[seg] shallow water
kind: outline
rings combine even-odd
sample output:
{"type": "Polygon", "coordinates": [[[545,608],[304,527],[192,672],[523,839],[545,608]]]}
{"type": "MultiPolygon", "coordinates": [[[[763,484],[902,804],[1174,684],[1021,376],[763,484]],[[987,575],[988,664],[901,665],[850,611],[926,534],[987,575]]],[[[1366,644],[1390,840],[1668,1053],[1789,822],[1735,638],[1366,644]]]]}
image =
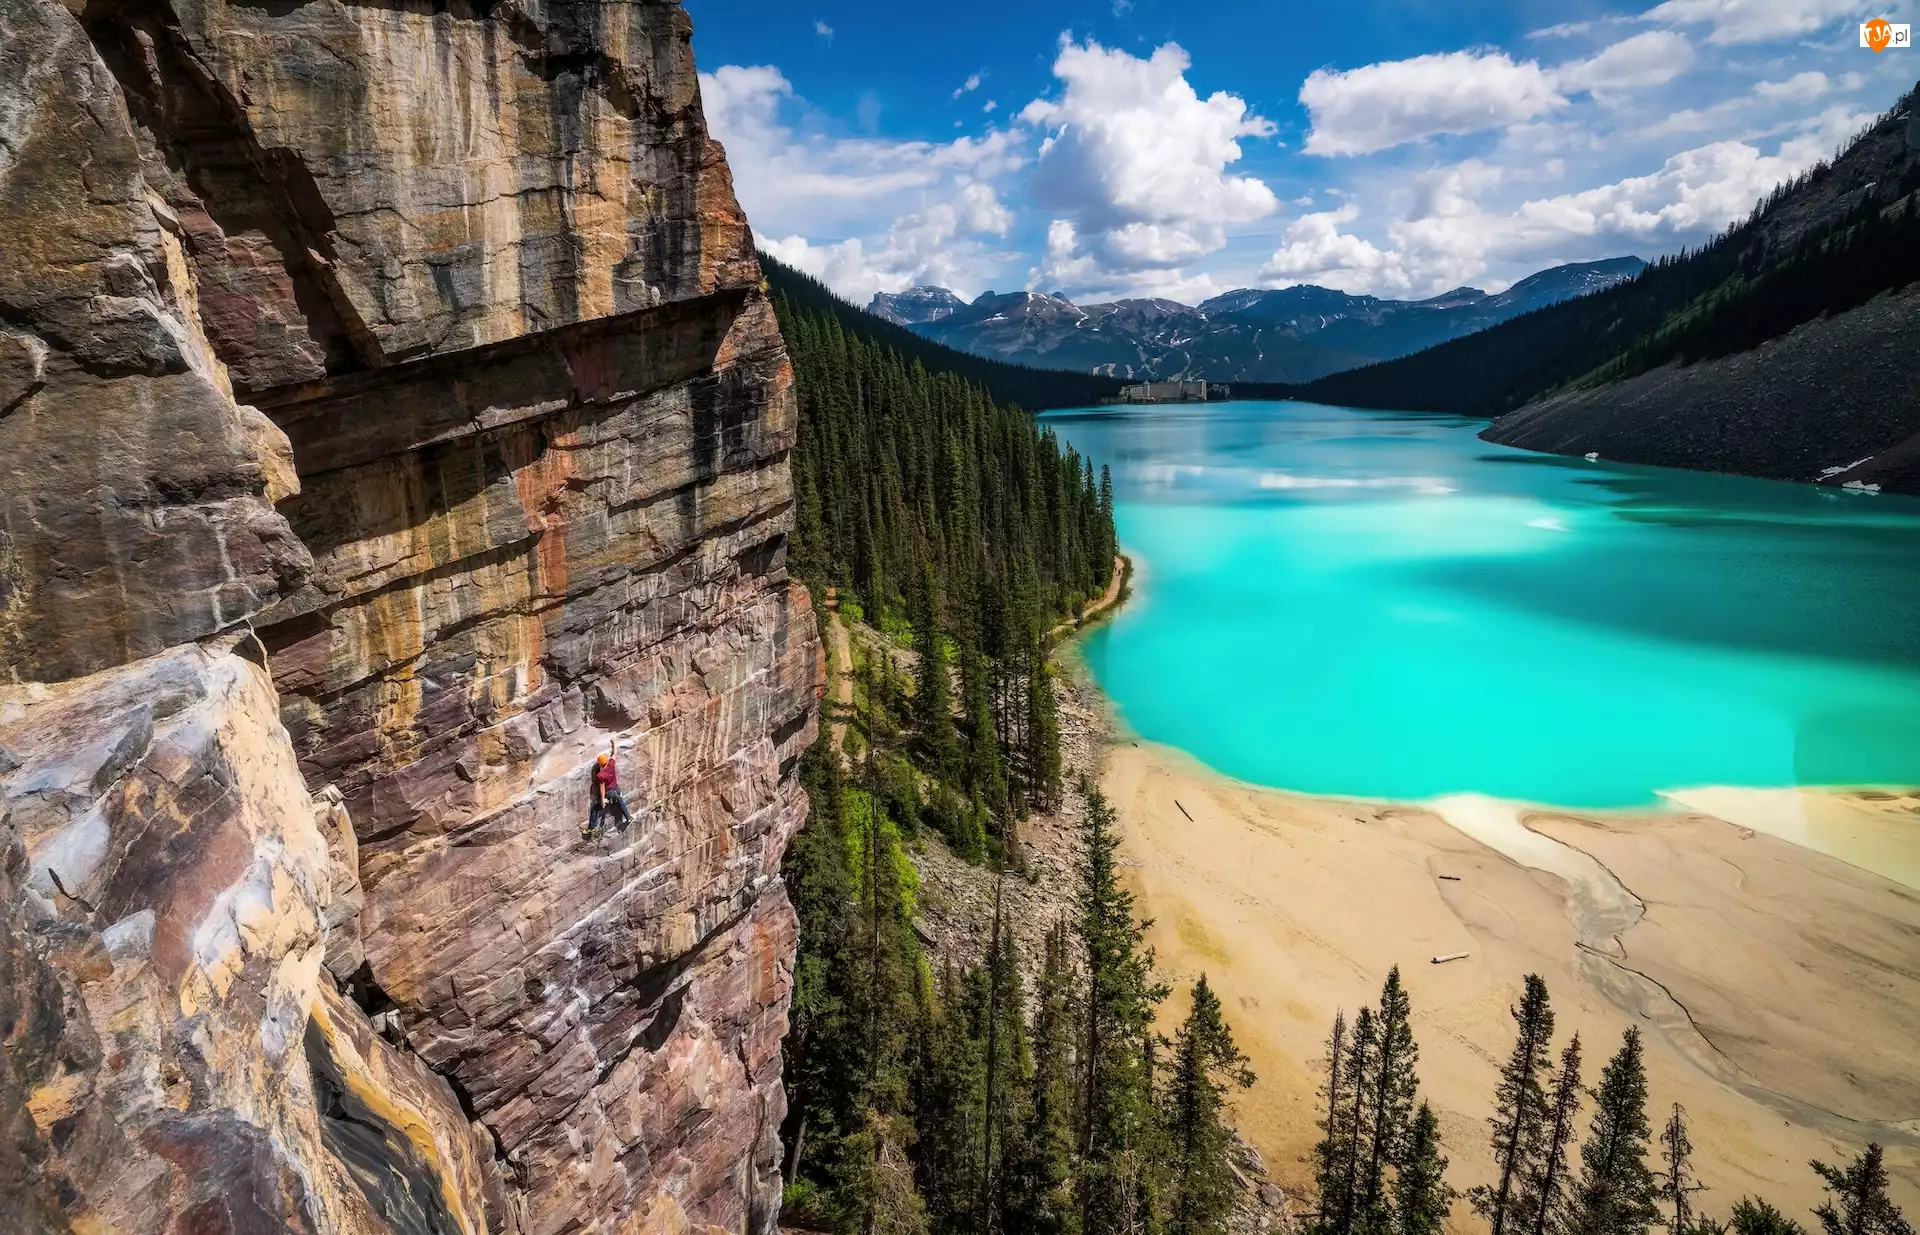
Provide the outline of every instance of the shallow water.
{"type": "Polygon", "coordinates": [[[1482,421],[1280,402],[1052,412],[1044,420],[1080,451],[1113,466],[1121,543],[1141,567],[1128,605],[1083,640],[1085,660],[1130,727],[1245,781],[1298,791],[1409,799],[1464,792],[1593,809],[1653,805],[1661,791],[1699,786],[1920,784],[1920,500],[1541,455],[1478,441],[1482,421]]]}

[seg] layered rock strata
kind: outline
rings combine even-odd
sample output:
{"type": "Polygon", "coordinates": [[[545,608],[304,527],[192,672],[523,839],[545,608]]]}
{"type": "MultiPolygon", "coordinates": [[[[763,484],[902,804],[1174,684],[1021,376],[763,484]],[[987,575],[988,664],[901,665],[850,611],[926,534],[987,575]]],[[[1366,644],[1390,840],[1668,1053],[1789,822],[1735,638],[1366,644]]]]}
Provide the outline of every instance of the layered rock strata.
{"type": "Polygon", "coordinates": [[[0,654],[0,1130],[0,1230],[383,1232],[761,1231],[778,1213],[779,1064],[795,928],[776,870],[805,809],[794,768],[813,731],[822,663],[806,595],[786,574],[793,380],[719,148],[704,133],[684,11],[652,0],[438,3],[0,0],[0,654]],[[630,826],[585,839],[589,769],[611,749],[633,814],[630,826]]]}

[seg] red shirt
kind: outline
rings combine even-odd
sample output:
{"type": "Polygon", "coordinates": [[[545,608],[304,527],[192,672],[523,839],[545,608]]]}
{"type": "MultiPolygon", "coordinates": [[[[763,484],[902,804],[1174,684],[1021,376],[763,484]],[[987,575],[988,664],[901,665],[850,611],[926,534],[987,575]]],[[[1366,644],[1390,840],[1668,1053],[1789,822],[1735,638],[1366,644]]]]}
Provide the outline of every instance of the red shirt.
{"type": "Polygon", "coordinates": [[[594,774],[594,780],[602,793],[609,790],[614,790],[618,788],[617,773],[614,763],[610,760],[606,763],[597,765],[594,774]]]}

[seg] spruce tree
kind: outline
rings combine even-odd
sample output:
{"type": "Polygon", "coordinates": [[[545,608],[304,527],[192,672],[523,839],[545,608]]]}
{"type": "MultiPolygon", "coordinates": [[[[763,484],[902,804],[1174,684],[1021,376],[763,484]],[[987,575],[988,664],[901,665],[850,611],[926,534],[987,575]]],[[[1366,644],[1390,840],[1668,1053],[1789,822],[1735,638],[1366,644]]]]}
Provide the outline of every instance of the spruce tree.
{"type": "Polygon", "coordinates": [[[1170,1150],[1168,1235],[1222,1235],[1234,1200],[1235,1182],[1228,1159],[1232,1133],[1227,1122],[1227,1096],[1232,1088],[1248,1088],[1255,1080],[1223,1017],[1220,1003],[1203,973],[1194,985],[1190,1012],[1175,1038],[1162,1106],[1170,1150]]]}
{"type": "Polygon", "coordinates": [[[1409,1125],[1393,1188],[1393,1223],[1391,1228],[1395,1235],[1441,1235],[1456,1192],[1444,1181],[1448,1161],[1442,1154],[1437,1117],[1428,1103],[1422,1102],[1409,1125]]]}
{"type": "Polygon", "coordinates": [[[1353,1079],[1347,1069],[1348,1027],[1343,1009],[1337,1012],[1328,1042],[1327,1061],[1327,1079],[1321,1091],[1326,1101],[1326,1113],[1319,1122],[1323,1135],[1315,1148],[1315,1184],[1319,1207],[1313,1222],[1315,1231],[1328,1232],[1341,1229],[1345,1211],[1336,1207],[1336,1198],[1344,1196],[1345,1171],[1353,1143],[1353,1122],[1349,1116],[1353,1106],[1353,1079]]]}
{"type": "Polygon", "coordinates": [[[1008,1151],[1003,1192],[1004,1231],[1044,1235],[1074,1235],[1079,1217],[1072,1193],[1072,1169],[1075,1158],[1075,1081],[1072,1070],[1076,1016],[1073,991],[1075,980],[1067,923],[1059,922],[1049,931],[1036,992],[1031,1034],[1033,1062],[1028,1088],[1029,1099],[1017,1142],[1008,1151]]]}
{"type": "Polygon", "coordinates": [[[1736,1235],[1805,1235],[1802,1225],[1765,1200],[1747,1196],[1735,1204],[1728,1227],[1736,1235]]]}
{"type": "Polygon", "coordinates": [[[1573,1135],[1582,1095],[1582,1043],[1576,1033],[1563,1051],[1547,1099],[1546,1116],[1542,1127],[1538,1154],[1529,1171],[1515,1211],[1531,1235],[1547,1235],[1566,1191],[1573,1135]]]}
{"type": "Polygon", "coordinates": [[[1569,1194],[1560,1225],[1561,1235],[1643,1235],[1659,1217],[1656,1182],[1646,1163],[1651,1131],[1645,1108],[1647,1089],[1642,1042],[1637,1028],[1629,1027],[1621,1046],[1603,1071],[1599,1086],[1593,1092],[1595,1111],[1588,1137],[1581,1148],[1582,1172],[1569,1194]]]}
{"type": "Polygon", "coordinates": [[[1341,1128],[1336,1147],[1332,1188],[1321,1196],[1321,1229],[1329,1235],[1347,1235],[1357,1229],[1361,1203],[1365,1194],[1363,1167],[1367,1150],[1374,1077],[1378,1070],[1379,1026],[1372,1008],[1364,1006],[1357,1013],[1348,1042],[1345,1069],[1349,1089],[1346,1107],[1340,1114],[1341,1128]]]}
{"type": "Polygon", "coordinates": [[[1061,769],[1057,708],[1044,640],[1036,638],[1027,655],[1027,715],[1026,719],[1028,783],[1027,788],[1030,801],[1036,807],[1045,808],[1057,801],[1060,789],[1061,769]]]}
{"type": "Polygon", "coordinates": [[[937,776],[952,777],[956,743],[951,708],[951,687],[940,618],[940,588],[930,564],[923,562],[916,594],[916,611],[912,619],[919,658],[913,713],[915,725],[920,733],[928,769],[937,776]]]}
{"type": "Polygon", "coordinates": [[[1858,1158],[1844,1167],[1836,1167],[1817,1161],[1810,1164],[1823,1181],[1828,1197],[1815,1211],[1825,1235],[1914,1235],[1913,1229],[1888,1195],[1888,1178],[1883,1161],[1884,1151],[1878,1143],[1870,1143],[1858,1158]]]}
{"type": "Polygon", "coordinates": [[[1157,1126],[1152,1091],[1153,1014],[1168,990],[1154,979],[1152,952],[1142,946],[1145,924],[1133,915],[1133,897],[1119,885],[1115,817],[1101,794],[1091,783],[1082,782],[1086,804],[1081,830],[1083,857],[1076,920],[1085,973],[1079,1123],[1079,1186],[1082,1232],[1130,1231],[1151,1216],[1153,1183],[1149,1176],[1157,1126]]]}
{"type": "Polygon", "coordinates": [[[1515,1046],[1502,1070],[1495,1097],[1495,1113],[1490,1119],[1496,1183],[1473,1187],[1467,1195],[1475,1211],[1490,1220],[1492,1235],[1505,1235],[1527,1176],[1536,1159],[1546,1105],[1543,1079],[1551,1065],[1550,1044],[1555,1022],[1546,986],[1536,973],[1525,977],[1521,1002],[1510,1011],[1517,1028],[1515,1046]]]}
{"type": "Polygon", "coordinates": [[[949,961],[943,967],[936,997],[923,1001],[917,1034],[913,1089],[916,1131],[910,1156],[932,1230],[957,1235],[971,1231],[976,1186],[981,1178],[978,1135],[982,1124],[981,1088],[985,1070],[978,1040],[969,1021],[969,996],[976,974],[959,975],[949,961]]]}
{"type": "Polygon", "coordinates": [[[1002,871],[996,891],[994,924],[985,969],[986,1018],[982,1054],[985,1076],[983,1086],[981,1172],[974,1229],[982,1235],[990,1235],[998,1229],[1006,1207],[1008,1164],[1015,1157],[1025,1126],[1025,1101],[1032,1062],[1028,1052],[1018,950],[1012,929],[1003,922],[1002,901],[1006,876],[1002,871]]]}
{"type": "Polygon", "coordinates": [[[846,1141],[846,1153],[857,1161],[846,1193],[851,1211],[860,1215],[857,1228],[867,1235],[928,1235],[930,1228],[925,1203],[919,1192],[907,1148],[913,1134],[905,1118],[870,1111],[867,1127],[846,1141]]]}
{"type": "Polygon", "coordinates": [[[1694,1226],[1692,1197],[1706,1188],[1694,1176],[1691,1163],[1692,1147],[1686,1124],[1684,1107],[1676,1102],[1660,1137],[1663,1169],[1656,1173],[1659,1197],[1671,1208],[1668,1224],[1669,1235],[1690,1235],[1694,1226]]]}
{"type": "Polygon", "coordinates": [[[849,864],[839,756],[818,742],[802,757],[801,780],[811,802],[811,822],[792,843],[783,866],[783,877],[798,918],[801,937],[808,942],[796,958],[788,1035],[783,1045],[784,1073],[791,1093],[786,1130],[785,1183],[791,1188],[807,1164],[808,1134],[833,1136],[840,1107],[834,1100],[850,1082],[845,1042],[858,1028],[849,1022],[845,998],[857,966],[852,952],[854,880],[849,864]]]}
{"type": "MultiPolygon", "coordinates": [[[[984,656],[969,648],[963,654],[963,680],[965,688],[965,717],[968,730],[965,777],[966,787],[992,819],[1005,821],[1008,796],[998,734],[992,712],[990,671],[984,656]]],[[[1007,839],[1002,826],[1002,842],[1007,839]]]]}
{"type": "Polygon", "coordinates": [[[1099,516],[1098,523],[1101,533],[1099,552],[1103,559],[1101,583],[1105,585],[1110,579],[1117,550],[1114,519],[1114,495],[1110,470],[1108,465],[1103,464],[1100,471],[1098,506],[1099,516]]]}
{"type": "Polygon", "coordinates": [[[1410,1001],[1404,989],[1397,965],[1392,968],[1383,986],[1376,1019],[1378,1040],[1373,1068],[1365,1081],[1368,1097],[1362,1104],[1364,1148],[1359,1170],[1358,1206],[1353,1223],[1357,1231],[1383,1233],[1391,1229],[1391,1196],[1386,1173],[1399,1156],[1413,1116],[1418,1084],[1415,1068],[1419,1052],[1412,1033],[1410,1001]]]}

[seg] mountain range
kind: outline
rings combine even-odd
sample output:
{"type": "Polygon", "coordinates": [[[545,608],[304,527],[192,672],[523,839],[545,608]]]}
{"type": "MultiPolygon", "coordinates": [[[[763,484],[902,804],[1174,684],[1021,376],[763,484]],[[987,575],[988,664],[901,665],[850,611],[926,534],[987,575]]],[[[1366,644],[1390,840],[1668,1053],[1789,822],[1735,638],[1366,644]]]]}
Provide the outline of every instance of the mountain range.
{"type": "Polygon", "coordinates": [[[1920,91],[1919,85],[1834,157],[1775,190],[1750,216],[1702,248],[1663,258],[1634,280],[1398,359],[1261,394],[1349,406],[1498,416],[1484,438],[1533,450],[1821,483],[1856,489],[1920,494],[1920,91]]]}
{"type": "Polygon", "coordinates": [[[1613,286],[1636,276],[1647,264],[1635,256],[1542,270],[1496,295],[1465,286],[1425,300],[1405,301],[1350,294],[1315,286],[1235,290],[1193,306],[1160,297],[1078,305],[1061,293],[985,293],[969,302],[942,286],[874,296],[868,311],[928,339],[971,354],[1036,367],[1087,372],[1134,380],[1197,377],[1226,382],[1303,382],[1401,356],[1486,329],[1526,313],[1613,286]]]}

